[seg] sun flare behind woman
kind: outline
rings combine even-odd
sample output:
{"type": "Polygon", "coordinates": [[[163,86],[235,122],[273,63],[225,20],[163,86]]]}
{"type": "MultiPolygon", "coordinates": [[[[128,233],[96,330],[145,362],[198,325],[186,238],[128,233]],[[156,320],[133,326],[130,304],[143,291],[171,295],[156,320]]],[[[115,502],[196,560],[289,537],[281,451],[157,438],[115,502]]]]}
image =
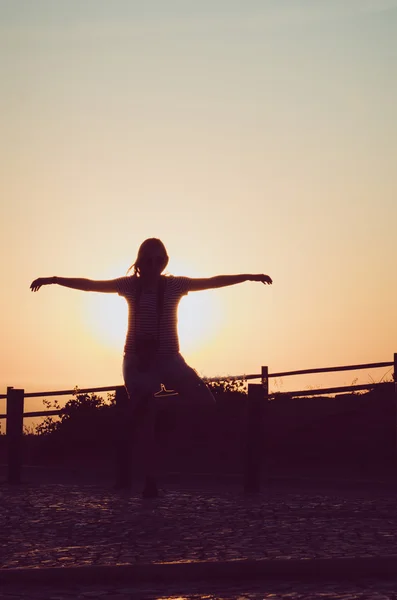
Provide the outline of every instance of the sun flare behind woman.
{"type": "MultiPolygon", "coordinates": [[[[180,343],[186,354],[199,351],[208,344],[214,341],[220,333],[223,323],[223,313],[219,296],[211,292],[197,294],[190,294],[188,299],[182,298],[178,313],[178,327],[180,343]]],[[[124,299],[114,295],[99,294],[97,295],[85,295],[81,297],[82,307],[82,321],[87,330],[87,335],[93,336],[94,340],[98,343],[119,352],[123,345],[128,322],[128,310],[124,299]]]]}

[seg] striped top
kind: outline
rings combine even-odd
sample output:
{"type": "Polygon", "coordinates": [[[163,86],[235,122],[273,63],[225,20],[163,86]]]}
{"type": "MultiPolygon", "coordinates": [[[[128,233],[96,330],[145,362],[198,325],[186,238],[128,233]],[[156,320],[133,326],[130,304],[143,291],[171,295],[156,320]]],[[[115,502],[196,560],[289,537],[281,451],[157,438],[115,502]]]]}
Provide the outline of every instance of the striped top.
{"type": "Polygon", "coordinates": [[[157,291],[150,292],[142,290],[139,299],[139,306],[136,305],[138,279],[134,276],[127,276],[116,279],[117,291],[120,296],[125,297],[128,304],[128,327],[124,349],[124,353],[135,353],[135,339],[142,337],[155,339],[159,338],[158,354],[175,354],[179,352],[179,342],[177,328],[177,310],[181,298],[189,292],[189,277],[163,276],[164,284],[164,293],[162,313],[158,333],[158,296],[157,291]]]}

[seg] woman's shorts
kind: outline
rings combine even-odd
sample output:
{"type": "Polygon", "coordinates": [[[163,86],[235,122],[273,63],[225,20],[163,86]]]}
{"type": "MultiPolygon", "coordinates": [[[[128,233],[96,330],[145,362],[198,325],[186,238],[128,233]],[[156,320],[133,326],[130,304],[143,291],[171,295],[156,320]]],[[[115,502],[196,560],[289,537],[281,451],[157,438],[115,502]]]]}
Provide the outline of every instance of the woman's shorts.
{"type": "MultiPolygon", "coordinates": [[[[123,375],[126,388],[133,405],[149,395],[153,396],[160,391],[162,385],[167,389],[177,392],[184,404],[207,405],[215,405],[215,400],[210,390],[194,369],[187,364],[181,354],[180,353],[169,355],[157,355],[145,371],[139,369],[138,360],[135,354],[125,354],[123,362],[123,375]]],[[[172,398],[167,398],[167,404],[172,398]]]]}

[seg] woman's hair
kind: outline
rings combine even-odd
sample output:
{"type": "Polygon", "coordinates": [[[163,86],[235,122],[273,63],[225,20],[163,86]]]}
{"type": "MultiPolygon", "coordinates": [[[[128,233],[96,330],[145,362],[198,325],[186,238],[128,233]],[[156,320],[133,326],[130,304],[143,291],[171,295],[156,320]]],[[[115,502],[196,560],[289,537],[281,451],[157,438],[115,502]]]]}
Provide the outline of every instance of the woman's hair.
{"type": "Polygon", "coordinates": [[[156,249],[159,255],[164,257],[164,262],[163,269],[167,266],[169,259],[166,249],[163,243],[160,239],[156,238],[148,238],[140,245],[136,259],[134,263],[130,267],[127,272],[127,274],[133,269],[133,276],[140,276],[140,267],[147,254],[150,249],[156,249]]]}

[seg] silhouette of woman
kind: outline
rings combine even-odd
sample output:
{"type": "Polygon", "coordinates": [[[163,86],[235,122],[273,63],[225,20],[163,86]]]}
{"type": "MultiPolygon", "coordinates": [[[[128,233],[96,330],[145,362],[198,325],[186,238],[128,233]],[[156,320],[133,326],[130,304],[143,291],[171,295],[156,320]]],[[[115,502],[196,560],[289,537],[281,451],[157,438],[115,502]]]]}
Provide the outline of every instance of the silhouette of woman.
{"type": "Polygon", "coordinates": [[[139,427],[139,434],[143,466],[145,474],[144,497],[158,496],[155,475],[155,445],[154,426],[157,400],[154,395],[162,385],[179,393],[186,403],[204,405],[215,405],[215,401],[210,390],[193,368],[187,365],[179,350],[179,343],[177,329],[177,311],[179,302],[183,296],[191,292],[228,286],[248,281],[255,281],[270,285],[273,281],[268,275],[258,274],[221,275],[208,278],[196,278],[167,276],[162,274],[169,261],[166,249],[162,241],[156,238],[148,238],[141,244],[135,262],[128,271],[126,276],[110,280],[94,280],[83,278],[69,278],[59,277],[39,278],[33,281],[30,287],[34,293],[44,285],[55,284],[79,290],[107,293],[117,293],[125,298],[128,304],[128,328],[124,347],[123,374],[125,386],[135,413],[144,406],[146,410],[140,410],[139,427]]]}

